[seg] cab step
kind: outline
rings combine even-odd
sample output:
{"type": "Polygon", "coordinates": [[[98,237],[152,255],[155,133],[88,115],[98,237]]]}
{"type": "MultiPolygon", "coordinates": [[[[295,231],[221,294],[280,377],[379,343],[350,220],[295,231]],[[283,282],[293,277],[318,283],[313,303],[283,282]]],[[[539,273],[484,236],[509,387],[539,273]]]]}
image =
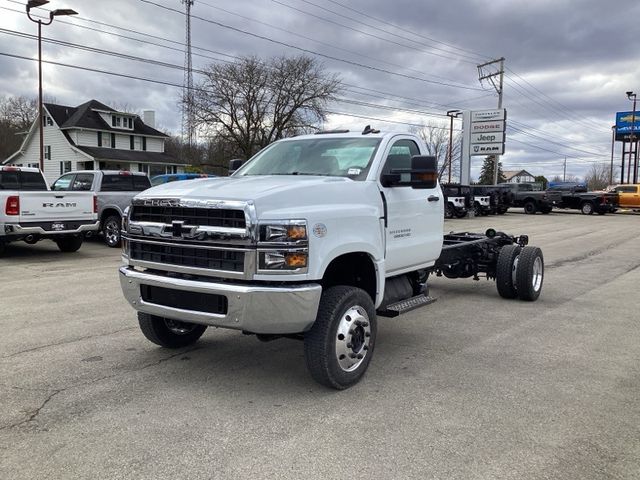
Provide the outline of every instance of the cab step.
{"type": "Polygon", "coordinates": [[[422,294],[388,305],[382,309],[378,310],[377,315],[385,317],[396,317],[400,315],[423,306],[425,306],[434,303],[437,299],[433,297],[422,294]]]}

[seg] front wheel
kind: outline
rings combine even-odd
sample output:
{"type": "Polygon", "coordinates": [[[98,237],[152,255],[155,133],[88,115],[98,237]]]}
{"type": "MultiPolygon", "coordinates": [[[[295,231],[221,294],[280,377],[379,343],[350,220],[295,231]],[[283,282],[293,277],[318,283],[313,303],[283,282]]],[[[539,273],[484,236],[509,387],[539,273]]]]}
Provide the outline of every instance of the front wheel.
{"type": "Polygon", "coordinates": [[[349,286],[335,286],[327,289],[322,295],[316,320],[311,329],[304,336],[304,349],[307,368],[314,380],[325,386],[341,390],[356,384],[362,377],[366,371],[373,354],[377,329],[375,309],[372,299],[364,290],[349,286]]]}
{"type": "Polygon", "coordinates": [[[174,320],[149,314],[138,312],[138,319],[141,330],[145,337],[151,342],[166,348],[181,348],[193,344],[200,338],[207,328],[207,325],[202,325],[174,320]]]}
{"type": "Polygon", "coordinates": [[[54,240],[61,252],[75,252],[80,249],[83,242],[83,236],[73,236],[69,237],[66,237],[54,240]]]}
{"type": "Polygon", "coordinates": [[[104,238],[106,245],[112,248],[120,247],[121,235],[121,220],[119,216],[115,215],[111,215],[105,219],[102,227],[104,238]]]}
{"type": "Polygon", "coordinates": [[[515,274],[515,280],[518,297],[522,300],[529,301],[536,301],[541,292],[544,276],[544,264],[543,255],[541,249],[537,247],[524,247],[519,254],[515,274]]]}

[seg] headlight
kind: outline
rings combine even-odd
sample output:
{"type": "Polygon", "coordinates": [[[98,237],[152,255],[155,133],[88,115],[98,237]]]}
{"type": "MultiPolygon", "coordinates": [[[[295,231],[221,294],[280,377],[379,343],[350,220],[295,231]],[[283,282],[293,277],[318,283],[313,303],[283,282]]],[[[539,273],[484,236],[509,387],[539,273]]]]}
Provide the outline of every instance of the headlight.
{"type": "Polygon", "coordinates": [[[305,251],[263,251],[259,253],[259,270],[264,271],[295,271],[306,270],[308,259],[308,253],[305,251]]]}
{"type": "Polygon", "coordinates": [[[292,221],[276,222],[260,225],[260,242],[269,243],[275,243],[279,244],[286,243],[293,243],[297,244],[306,242],[307,238],[307,231],[306,222],[303,220],[290,220],[292,221]]]}

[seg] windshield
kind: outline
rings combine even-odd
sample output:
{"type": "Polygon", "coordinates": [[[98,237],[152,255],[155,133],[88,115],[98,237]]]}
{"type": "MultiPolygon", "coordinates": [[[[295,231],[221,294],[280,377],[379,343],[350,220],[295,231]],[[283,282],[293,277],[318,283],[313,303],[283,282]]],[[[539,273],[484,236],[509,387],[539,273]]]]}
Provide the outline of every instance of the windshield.
{"type": "Polygon", "coordinates": [[[250,161],[238,170],[235,175],[314,175],[348,177],[358,181],[365,179],[375,153],[380,142],[378,138],[309,138],[305,139],[277,142],[266,148],[253,157],[250,161]]]}

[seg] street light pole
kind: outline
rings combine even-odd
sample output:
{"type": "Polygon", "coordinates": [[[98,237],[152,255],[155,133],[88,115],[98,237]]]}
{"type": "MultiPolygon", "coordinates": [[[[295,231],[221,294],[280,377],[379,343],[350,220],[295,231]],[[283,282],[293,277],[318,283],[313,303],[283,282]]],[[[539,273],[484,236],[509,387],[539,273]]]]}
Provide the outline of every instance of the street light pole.
{"type": "Polygon", "coordinates": [[[611,127],[612,132],[611,153],[610,173],[609,178],[609,185],[613,185],[613,170],[614,152],[615,146],[616,128],[616,124],[611,127]]]}
{"type": "Polygon", "coordinates": [[[637,94],[631,91],[626,92],[626,93],[629,100],[633,99],[632,123],[631,128],[630,143],[630,147],[627,178],[628,183],[631,183],[631,177],[630,173],[631,165],[632,153],[631,149],[633,146],[633,156],[634,160],[633,165],[633,184],[638,182],[638,167],[637,163],[638,159],[637,145],[634,132],[635,126],[636,100],[637,94]]]}
{"type": "Polygon", "coordinates": [[[36,19],[31,16],[31,9],[41,7],[49,3],[49,0],[29,0],[26,5],[26,12],[29,19],[38,25],[38,115],[39,137],[39,163],[41,171],[44,172],[44,134],[43,130],[44,126],[43,99],[42,76],[42,64],[41,29],[42,25],[51,25],[55,16],[70,15],[74,15],[78,13],[70,9],[59,9],[49,12],[49,21],[45,22],[40,19],[36,19]]]}
{"type": "Polygon", "coordinates": [[[450,110],[446,112],[446,115],[450,117],[450,123],[449,140],[447,162],[448,160],[448,183],[451,183],[452,171],[452,151],[453,129],[453,120],[459,116],[462,112],[459,110],[450,110]]]}

